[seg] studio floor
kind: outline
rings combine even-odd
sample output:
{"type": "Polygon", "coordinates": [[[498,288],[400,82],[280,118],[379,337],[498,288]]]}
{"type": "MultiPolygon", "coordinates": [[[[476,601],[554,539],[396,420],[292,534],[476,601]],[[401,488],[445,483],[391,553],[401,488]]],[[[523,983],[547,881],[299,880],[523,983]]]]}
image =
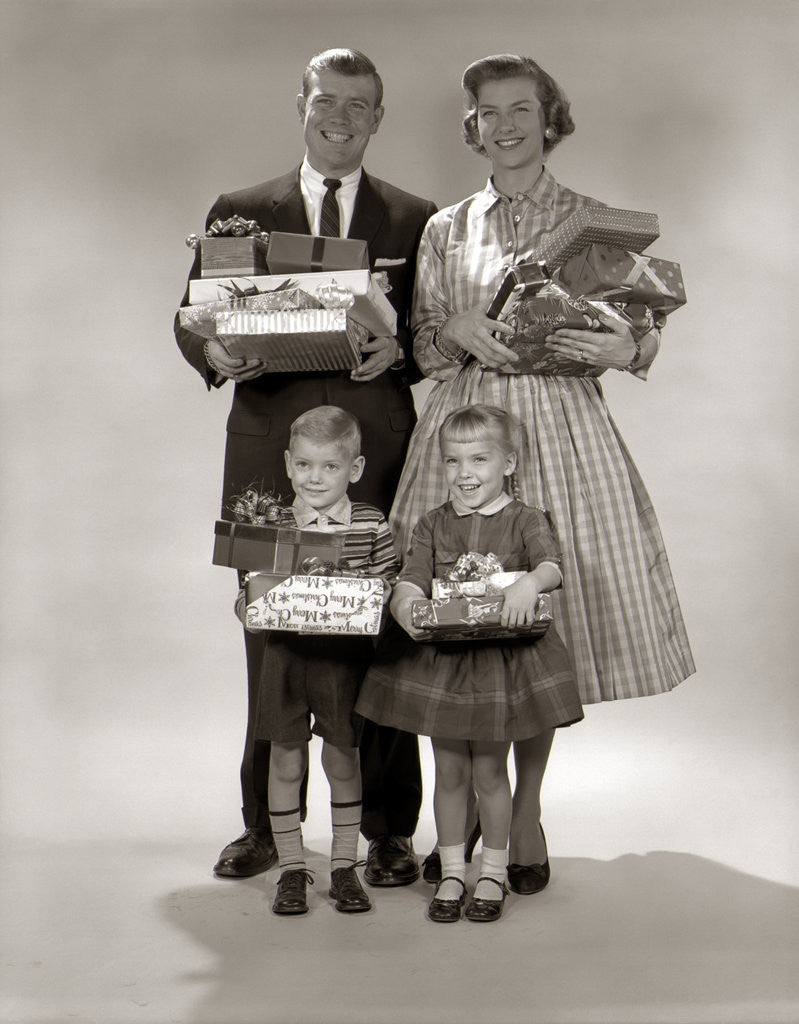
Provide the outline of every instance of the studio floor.
{"type": "MultiPolygon", "coordinates": [[[[538,1024],[764,1024],[799,1020],[798,949],[799,889],[682,849],[646,849],[670,806],[642,808],[625,842],[637,852],[610,854],[624,845],[617,808],[597,816],[554,810],[550,817],[551,885],[533,897],[509,896],[504,917],[498,924],[435,925],[424,918],[432,888],[421,881],[406,888],[370,890],[374,906],[368,915],[336,914],[327,895],[328,831],[321,797],[311,807],[304,837],[317,884],[310,890],[311,913],[301,918],[277,918],[269,911],[278,871],[239,881],[215,880],[210,869],[227,835],[178,843],[135,841],[16,842],[3,854],[2,1022],[8,1024],[334,1024],[340,1022],[538,1024]],[[606,840],[585,834],[606,822],[606,840]],[[594,845],[602,855],[584,855],[594,845]]],[[[432,822],[426,811],[417,834],[417,850],[425,853],[433,840],[432,822]]],[[[321,793],[323,780],[312,775],[312,788],[321,793]]]]}

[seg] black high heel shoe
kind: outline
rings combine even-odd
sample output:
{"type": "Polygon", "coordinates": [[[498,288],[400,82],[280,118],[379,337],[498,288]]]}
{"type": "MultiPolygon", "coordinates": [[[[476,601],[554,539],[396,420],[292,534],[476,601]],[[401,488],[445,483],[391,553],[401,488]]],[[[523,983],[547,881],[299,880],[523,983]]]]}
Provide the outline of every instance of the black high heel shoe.
{"type": "MultiPolygon", "coordinates": [[[[508,865],[507,870],[508,883],[513,892],[524,895],[534,894],[544,889],[550,880],[550,867],[547,852],[544,862],[540,864],[533,864],[525,865],[513,863],[508,865]]],[[[544,842],[546,851],[546,841],[543,828],[539,825],[544,842]]]]}
{"type": "Polygon", "coordinates": [[[465,909],[464,916],[467,920],[478,922],[492,922],[497,920],[502,916],[507,890],[505,884],[489,877],[483,876],[477,879],[478,884],[482,881],[491,881],[499,888],[501,895],[499,899],[488,899],[472,897],[465,909]]]}
{"type": "MultiPolygon", "coordinates": [[[[424,881],[433,884],[440,883],[442,871],[440,856],[436,848],[424,859],[422,866],[422,877],[424,881]]],[[[476,845],[482,834],[479,818],[465,843],[465,863],[471,863],[476,845]]]]}
{"type": "Polygon", "coordinates": [[[456,922],[460,919],[462,907],[465,901],[465,884],[461,879],[453,876],[448,876],[440,881],[436,889],[436,893],[428,906],[427,915],[430,920],[439,923],[451,923],[456,922]],[[456,899],[439,899],[437,894],[445,880],[457,881],[461,886],[461,895],[456,899]]]}

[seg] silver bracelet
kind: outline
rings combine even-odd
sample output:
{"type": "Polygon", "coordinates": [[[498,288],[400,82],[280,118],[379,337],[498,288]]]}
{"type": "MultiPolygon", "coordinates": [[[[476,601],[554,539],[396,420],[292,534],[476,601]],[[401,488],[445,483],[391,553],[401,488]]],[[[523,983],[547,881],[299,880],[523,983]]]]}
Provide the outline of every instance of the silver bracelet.
{"type": "Polygon", "coordinates": [[[626,366],[618,368],[623,372],[632,372],[635,368],[637,363],[640,358],[642,349],[640,342],[636,339],[634,339],[635,350],[633,356],[626,366]]]}
{"type": "Polygon", "coordinates": [[[433,332],[432,339],[432,344],[436,351],[446,359],[451,362],[460,363],[465,363],[469,357],[469,353],[459,345],[454,353],[446,347],[446,342],[441,339],[440,334],[442,323],[436,326],[433,332]]]}

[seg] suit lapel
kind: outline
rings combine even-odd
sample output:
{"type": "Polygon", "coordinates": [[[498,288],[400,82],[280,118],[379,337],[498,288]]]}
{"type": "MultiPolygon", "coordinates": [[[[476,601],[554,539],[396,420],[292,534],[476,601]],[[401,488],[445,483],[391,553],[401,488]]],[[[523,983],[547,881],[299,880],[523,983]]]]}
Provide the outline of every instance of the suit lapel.
{"type": "Polygon", "coordinates": [[[288,232],[304,234],[312,234],[308,222],[299,182],[299,169],[293,176],[289,189],[282,198],[276,200],[272,210],[278,230],[288,232]]]}
{"type": "Polygon", "coordinates": [[[348,234],[349,238],[364,240],[370,245],[374,240],[379,230],[385,216],[385,206],[381,198],[372,186],[369,178],[364,170],[360,181],[351,223],[348,234]]]}

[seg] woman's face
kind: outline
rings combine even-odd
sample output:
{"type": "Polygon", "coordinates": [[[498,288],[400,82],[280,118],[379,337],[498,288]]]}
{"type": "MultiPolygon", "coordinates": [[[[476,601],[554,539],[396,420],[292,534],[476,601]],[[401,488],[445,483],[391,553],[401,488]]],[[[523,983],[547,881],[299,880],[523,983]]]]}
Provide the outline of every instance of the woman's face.
{"type": "Polygon", "coordinates": [[[496,170],[538,169],[543,165],[544,115],[537,96],[534,82],[526,77],[518,77],[484,83],[479,90],[477,111],[478,115],[478,134],[487,154],[496,170]]]}

